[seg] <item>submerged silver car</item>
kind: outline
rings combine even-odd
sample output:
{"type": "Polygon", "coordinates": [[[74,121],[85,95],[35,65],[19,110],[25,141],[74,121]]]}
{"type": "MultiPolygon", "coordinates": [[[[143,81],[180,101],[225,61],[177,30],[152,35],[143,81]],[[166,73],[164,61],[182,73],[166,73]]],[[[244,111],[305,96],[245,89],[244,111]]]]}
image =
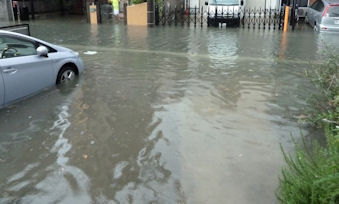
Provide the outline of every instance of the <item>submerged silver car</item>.
{"type": "Polygon", "coordinates": [[[62,84],[74,80],[76,76],[82,73],[84,69],[84,65],[78,53],[66,48],[48,43],[38,39],[28,36],[12,32],[0,30],[0,107],[6,105],[22,98],[38,92],[43,89],[54,86],[56,84],[62,84]]]}
{"type": "Polygon", "coordinates": [[[306,17],[306,21],[313,27],[315,31],[330,31],[339,32],[339,0],[317,0],[309,7],[307,13],[306,17]]]}

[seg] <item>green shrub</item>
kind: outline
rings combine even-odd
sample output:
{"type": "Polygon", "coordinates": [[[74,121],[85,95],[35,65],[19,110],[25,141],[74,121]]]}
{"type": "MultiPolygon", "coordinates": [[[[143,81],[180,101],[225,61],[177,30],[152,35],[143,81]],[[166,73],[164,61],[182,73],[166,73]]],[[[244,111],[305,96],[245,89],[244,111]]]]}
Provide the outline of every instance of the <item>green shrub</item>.
{"type": "Polygon", "coordinates": [[[307,151],[304,138],[302,145],[299,145],[295,142],[296,151],[294,156],[287,154],[282,149],[287,166],[283,168],[279,184],[280,183],[278,195],[279,200],[283,203],[296,204],[335,204],[339,203],[339,157],[338,132],[332,131],[327,126],[326,131],[328,146],[326,147],[321,147],[318,143],[314,142],[310,151],[307,151]]]}
{"type": "Polygon", "coordinates": [[[314,125],[320,126],[325,128],[326,141],[327,143],[325,147],[321,147],[317,142],[313,142],[310,149],[305,146],[305,138],[302,137],[302,144],[300,145],[295,142],[295,155],[288,154],[282,149],[283,154],[287,165],[282,170],[282,175],[279,180],[278,198],[283,203],[294,204],[339,204],[339,85],[338,81],[339,65],[339,56],[330,55],[327,65],[317,67],[311,70],[306,72],[307,76],[317,89],[318,93],[313,95],[307,102],[311,105],[308,114],[308,122],[314,125]]]}
{"type": "Polygon", "coordinates": [[[317,94],[313,94],[308,100],[308,103],[313,107],[308,110],[308,121],[315,125],[321,126],[325,123],[330,123],[334,124],[339,125],[339,56],[330,55],[328,61],[325,65],[316,67],[316,68],[306,71],[307,78],[311,81],[315,88],[319,91],[317,94]]]}
{"type": "Polygon", "coordinates": [[[138,4],[146,2],[146,0],[133,0],[132,3],[134,4],[138,4]]]}

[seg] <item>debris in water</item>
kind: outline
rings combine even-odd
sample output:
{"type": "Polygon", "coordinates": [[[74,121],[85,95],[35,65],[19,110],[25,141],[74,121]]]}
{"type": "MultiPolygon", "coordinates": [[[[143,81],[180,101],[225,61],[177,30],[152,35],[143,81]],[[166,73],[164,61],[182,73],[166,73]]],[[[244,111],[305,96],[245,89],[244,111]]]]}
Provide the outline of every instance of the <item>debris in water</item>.
{"type": "Polygon", "coordinates": [[[86,110],[87,108],[88,110],[89,106],[88,104],[84,104],[83,103],[82,108],[86,110]]]}
{"type": "Polygon", "coordinates": [[[91,145],[95,144],[95,141],[92,140],[90,143],[91,145]]]}
{"type": "Polygon", "coordinates": [[[82,155],[84,159],[87,159],[88,157],[88,155],[86,154],[84,154],[82,155]]]}
{"type": "Polygon", "coordinates": [[[293,117],[296,119],[306,119],[309,117],[303,114],[300,115],[294,115],[293,117]]]}
{"type": "Polygon", "coordinates": [[[97,54],[97,51],[87,51],[83,53],[86,55],[93,55],[97,54]]]}

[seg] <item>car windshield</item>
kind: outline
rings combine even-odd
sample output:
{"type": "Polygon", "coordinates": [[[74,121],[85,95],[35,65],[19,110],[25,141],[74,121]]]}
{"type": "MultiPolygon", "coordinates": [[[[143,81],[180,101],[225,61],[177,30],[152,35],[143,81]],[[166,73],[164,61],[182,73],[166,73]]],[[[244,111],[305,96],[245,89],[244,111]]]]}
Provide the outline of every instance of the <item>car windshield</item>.
{"type": "Polygon", "coordinates": [[[211,0],[210,3],[212,5],[238,5],[239,3],[239,1],[237,0],[211,0]]]}
{"type": "Polygon", "coordinates": [[[339,17],[339,6],[331,6],[328,11],[329,16],[332,17],[339,17]]]}

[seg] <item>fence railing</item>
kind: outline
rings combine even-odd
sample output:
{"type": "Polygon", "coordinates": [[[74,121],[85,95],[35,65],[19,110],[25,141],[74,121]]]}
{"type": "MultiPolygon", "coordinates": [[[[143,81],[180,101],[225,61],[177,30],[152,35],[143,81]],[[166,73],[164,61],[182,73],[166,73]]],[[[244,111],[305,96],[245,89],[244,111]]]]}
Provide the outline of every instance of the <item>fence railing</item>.
{"type": "Polygon", "coordinates": [[[212,26],[214,27],[226,25],[228,27],[240,27],[244,28],[265,29],[282,29],[284,21],[284,10],[282,9],[241,8],[237,9],[219,9],[212,10],[201,8],[189,8],[185,9],[182,7],[161,6],[155,5],[155,25],[160,26],[170,25],[193,26],[212,26]]]}

